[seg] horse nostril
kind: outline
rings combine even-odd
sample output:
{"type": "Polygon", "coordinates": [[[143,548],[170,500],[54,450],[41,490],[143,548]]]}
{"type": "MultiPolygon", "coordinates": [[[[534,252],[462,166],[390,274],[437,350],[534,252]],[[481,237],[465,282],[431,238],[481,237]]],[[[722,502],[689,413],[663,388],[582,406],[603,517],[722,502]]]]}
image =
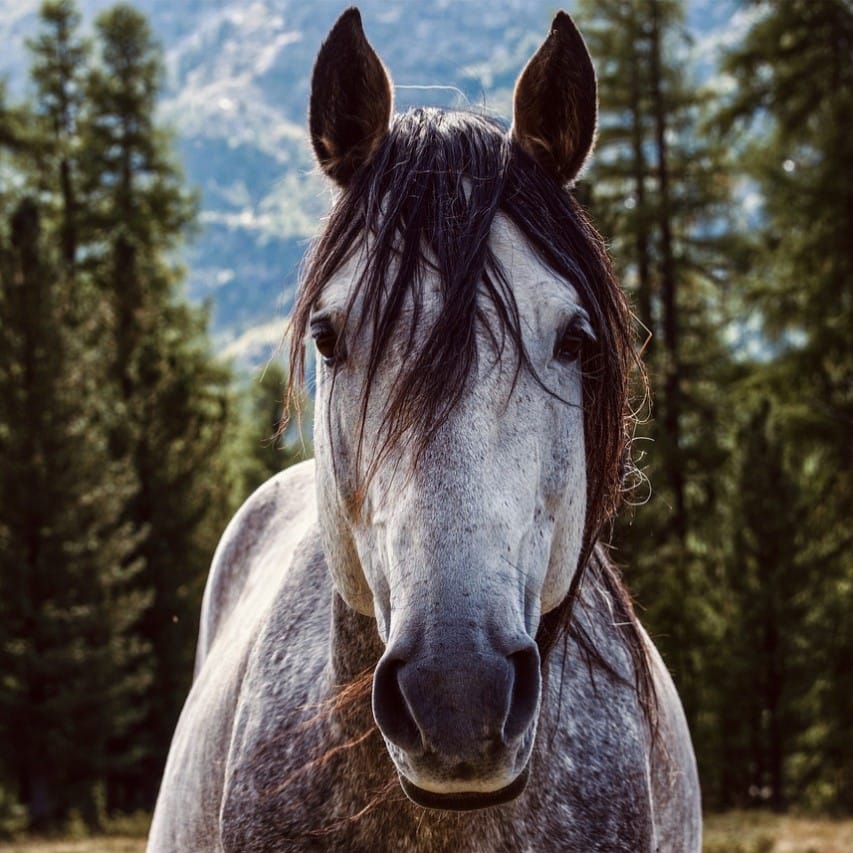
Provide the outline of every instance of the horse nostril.
{"type": "Polygon", "coordinates": [[[508,656],[513,671],[513,681],[508,712],[503,728],[503,741],[509,744],[526,733],[537,711],[541,686],[540,661],[538,650],[534,643],[529,646],[508,656]]]}
{"type": "Polygon", "coordinates": [[[372,700],[374,717],[383,735],[406,752],[413,752],[421,748],[421,734],[410,710],[400,684],[399,674],[405,662],[401,660],[383,658],[379,663],[374,675],[372,700]]]}

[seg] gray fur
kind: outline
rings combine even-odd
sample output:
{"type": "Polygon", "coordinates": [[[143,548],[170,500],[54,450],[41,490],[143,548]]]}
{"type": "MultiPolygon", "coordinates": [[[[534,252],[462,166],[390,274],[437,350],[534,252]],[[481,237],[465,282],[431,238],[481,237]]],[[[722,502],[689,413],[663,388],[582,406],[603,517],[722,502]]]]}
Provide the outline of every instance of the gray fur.
{"type": "MultiPolygon", "coordinates": [[[[655,653],[655,668],[661,705],[660,736],[654,747],[633,687],[584,659],[574,642],[556,648],[544,674],[542,713],[527,788],[513,803],[480,811],[456,813],[424,810],[408,801],[396,782],[396,773],[372,718],[367,699],[346,720],[322,707],[340,685],[375,663],[384,650],[373,620],[349,609],[332,588],[314,519],[313,461],[279,474],[252,496],[225,534],[211,573],[211,585],[234,568],[222,561],[243,554],[241,597],[224,615],[207,604],[204,630],[218,623],[177,728],[147,846],[150,853],[179,853],[311,850],[480,851],[697,851],[701,848],[698,785],[689,737],[673,686],[655,653]],[[365,740],[311,769],[307,764],[370,730],[365,740]],[[377,793],[390,788],[379,804],[357,817],[377,793]]],[[[618,672],[630,666],[592,572],[575,615],[592,633],[618,672]]]]}

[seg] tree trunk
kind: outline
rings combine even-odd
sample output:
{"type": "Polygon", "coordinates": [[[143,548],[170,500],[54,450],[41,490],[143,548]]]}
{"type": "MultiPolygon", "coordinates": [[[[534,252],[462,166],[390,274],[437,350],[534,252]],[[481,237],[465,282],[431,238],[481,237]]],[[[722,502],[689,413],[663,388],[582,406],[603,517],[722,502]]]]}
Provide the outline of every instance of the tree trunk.
{"type": "MultiPolygon", "coordinates": [[[[635,36],[632,40],[632,62],[636,73],[632,76],[630,94],[631,99],[633,175],[637,219],[634,231],[637,262],[637,304],[639,319],[649,334],[653,331],[652,304],[652,289],[649,252],[648,217],[645,181],[648,169],[643,149],[644,135],[643,121],[644,117],[640,87],[641,77],[641,59],[637,47],[640,36],[635,25],[634,30],[635,36]]],[[[652,335],[646,344],[648,357],[654,342],[652,335]]],[[[636,19],[632,16],[632,23],[636,24],[636,19]]]]}
{"type": "Polygon", "coordinates": [[[663,340],[665,352],[664,371],[664,404],[662,408],[662,422],[670,450],[667,467],[668,480],[673,496],[671,527],[683,549],[686,541],[687,523],[684,490],[684,477],[681,456],[681,386],[678,327],[677,282],[671,224],[671,207],[666,126],[667,106],[664,101],[661,70],[660,24],[658,0],[652,0],[651,47],[651,84],[654,116],[659,202],[660,258],[663,340]]]}

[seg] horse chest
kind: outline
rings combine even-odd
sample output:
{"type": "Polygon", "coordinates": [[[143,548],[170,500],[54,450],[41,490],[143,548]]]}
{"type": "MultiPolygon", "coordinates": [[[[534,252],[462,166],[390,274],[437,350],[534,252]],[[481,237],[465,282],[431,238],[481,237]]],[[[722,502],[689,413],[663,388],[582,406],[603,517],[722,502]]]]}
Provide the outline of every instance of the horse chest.
{"type": "Polygon", "coordinates": [[[379,735],[375,731],[354,747],[346,748],[347,740],[323,754],[327,760],[301,767],[286,762],[252,767],[247,778],[232,786],[221,815],[221,834],[224,850],[231,852],[318,850],[355,852],[384,850],[441,853],[465,853],[575,851],[582,853],[655,850],[647,794],[636,774],[621,777],[616,785],[607,782],[611,799],[603,801],[596,781],[582,772],[572,784],[535,771],[529,789],[512,804],[476,812],[441,813],[425,810],[409,802],[403,795],[379,735]]]}
{"type": "MultiPolygon", "coordinates": [[[[344,710],[327,704],[331,674],[313,658],[293,654],[266,657],[267,670],[237,714],[221,813],[220,835],[224,850],[243,853],[300,850],[357,851],[441,851],[467,853],[499,851],[648,851],[656,849],[644,753],[639,732],[601,723],[601,696],[571,690],[562,712],[542,720],[543,729],[533,759],[530,784],[520,798],[507,805],[474,812],[434,812],[417,807],[406,798],[371,714],[368,695],[344,710]],[[282,672],[270,674],[268,668],[275,659],[282,672]],[[285,671],[289,680],[286,691],[280,689],[285,671]]],[[[609,697],[613,721],[625,718],[619,692],[609,697]]]]}

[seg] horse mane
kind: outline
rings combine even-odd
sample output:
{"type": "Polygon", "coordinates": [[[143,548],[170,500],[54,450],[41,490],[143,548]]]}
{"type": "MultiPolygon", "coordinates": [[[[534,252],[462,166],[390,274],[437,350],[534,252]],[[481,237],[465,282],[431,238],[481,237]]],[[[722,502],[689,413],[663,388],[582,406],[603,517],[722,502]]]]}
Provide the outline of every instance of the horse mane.
{"type": "MultiPolygon", "coordinates": [[[[399,355],[400,330],[405,330],[401,364],[385,412],[379,458],[403,440],[413,442],[417,453],[429,445],[464,394],[477,360],[477,332],[483,328],[501,357],[509,344],[518,369],[535,372],[524,346],[517,307],[511,287],[488,241],[494,219],[500,211],[521,231],[543,263],[575,288],[596,336],[581,355],[587,478],[587,504],[583,548],[571,590],[563,603],[543,617],[536,639],[544,662],[557,640],[569,636],[573,605],[588,564],[614,601],[614,614],[633,662],[638,699],[648,712],[656,705],[645,643],[620,575],[595,545],[617,509],[631,465],[629,450],[634,424],[628,385],[633,369],[645,381],[635,350],[632,315],[613,273],[603,241],[574,197],[515,143],[498,121],[474,113],[418,108],[395,117],[388,134],[369,163],[357,172],[335,205],[306,262],[292,317],[290,395],[305,377],[305,341],[311,312],[331,276],[357,252],[363,252],[363,271],[353,287],[345,318],[346,337],[369,327],[371,343],[361,404],[363,425],[372,387],[393,338],[399,355]],[[437,315],[424,322],[424,274],[428,269],[438,273],[443,299],[437,315]]],[[[589,655],[601,660],[591,639],[572,632],[589,655]]]]}

